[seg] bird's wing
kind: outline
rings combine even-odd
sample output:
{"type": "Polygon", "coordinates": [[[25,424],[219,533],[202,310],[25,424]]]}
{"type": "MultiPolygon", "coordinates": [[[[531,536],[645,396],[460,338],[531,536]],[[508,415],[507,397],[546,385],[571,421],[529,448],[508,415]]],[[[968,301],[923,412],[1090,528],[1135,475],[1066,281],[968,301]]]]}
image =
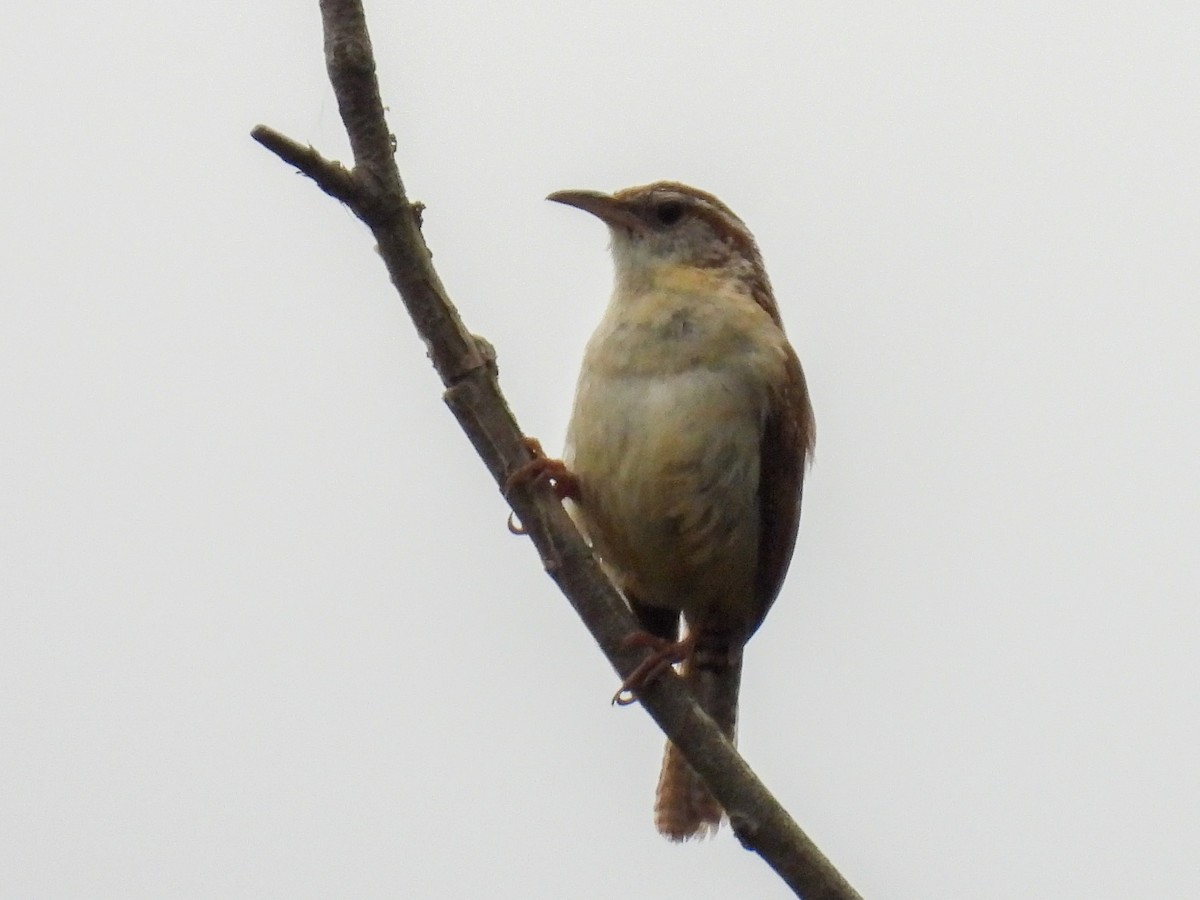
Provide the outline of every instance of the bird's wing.
{"type": "Polygon", "coordinates": [[[789,346],[787,364],[787,376],[783,388],[772,398],[765,424],[761,448],[759,500],[761,517],[754,617],[747,632],[752,634],[762,622],[780,590],[793,554],[799,524],[804,473],[815,442],[815,424],[806,382],[799,360],[789,346]]]}

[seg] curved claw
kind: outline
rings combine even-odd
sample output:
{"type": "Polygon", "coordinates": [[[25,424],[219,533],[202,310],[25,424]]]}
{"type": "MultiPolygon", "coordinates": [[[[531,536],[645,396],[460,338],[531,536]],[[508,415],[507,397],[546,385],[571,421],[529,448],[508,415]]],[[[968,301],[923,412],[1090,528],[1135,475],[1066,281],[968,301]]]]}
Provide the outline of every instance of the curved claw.
{"type": "Polygon", "coordinates": [[[545,479],[550,482],[558,499],[578,499],[579,495],[578,483],[561,459],[548,458],[536,438],[526,437],[522,440],[533,458],[513,471],[505,481],[503,491],[506,496],[517,486],[545,479]]]}
{"type": "Polygon", "coordinates": [[[662,675],[664,671],[676,664],[685,662],[690,658],[695,646],[695,638],[692,634],[679,641],[669,641],[644,631],[637,631],[627,636],[622,643],[626,647],[635,647],[639,646],[653,648],[653,652],[636,667],[622,683],[612,699],[612,705],[621,706],[633,705],[638,699],[638,691],[662,675]]]}
{"type": "Polygon", "coordinates": [[[638,697],[630,690],[623,687],[614,694],[611,704],[617,706],[626,706],[634,704],[638,701],[638,697]]]}

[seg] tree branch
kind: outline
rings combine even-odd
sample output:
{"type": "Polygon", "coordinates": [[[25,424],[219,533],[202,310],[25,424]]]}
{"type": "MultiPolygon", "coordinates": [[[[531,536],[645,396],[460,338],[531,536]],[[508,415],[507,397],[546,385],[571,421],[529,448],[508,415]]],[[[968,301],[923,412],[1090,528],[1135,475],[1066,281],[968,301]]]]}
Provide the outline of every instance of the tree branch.
{"type": "MultiPolygon", "coordinates": [[[[444,398],[497,483],[502,489],[510,475],[531,459],[521,431],[498,386],[492,348],[466,329],[439,279],[420,230],[419,207],[409,202],[394,157],[394,140],[386,125],[362,3],[357,0],[321,0],[327,69],[351,143],[355,164],[352,171],[261,124],[252,131],[253,139],[315,181],[327,193],[346,204],[373,232],[385,265],[447,390],[444,398]]],[[[811,900],[852,900],[859,897],[765,787],[672,671],[640,691],[640,702],[707,784],[728,814],[734,831],[745,846],[758,852],[798,896],[811,900]]],[[[540,555],[546,572],[555,580],[620,676],[627,677],[648,652],[622,644],[638,627],[621,597],[605,576],[550,487],[537,483],[514,488],[507,498],[540,555]]]]}

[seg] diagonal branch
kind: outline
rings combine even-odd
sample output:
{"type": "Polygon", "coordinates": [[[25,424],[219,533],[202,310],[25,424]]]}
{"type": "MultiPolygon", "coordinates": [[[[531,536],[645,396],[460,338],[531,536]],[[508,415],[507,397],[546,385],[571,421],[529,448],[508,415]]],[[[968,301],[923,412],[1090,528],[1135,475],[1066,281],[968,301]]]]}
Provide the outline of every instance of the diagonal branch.
{"type": "MultiPolygon", "coordinates": [[[[492,348],[466,329],[439,279],[420,230],[420,207],[409,202],[394,157],[394,141],[386,124],[361,0],[321,0],[327,67],[356,162],[352,171],[264,125],[254,128],[252,138],[314,180],[327,193],[346,204],[372,231],[390,276],[425,343],[434,366],[446,387],[445,400],[496,481],[503,488],[509,476],[531,459],[521,431],[498,386],[492,348]]],[[[852,900],[859,897],[761,782],[672,671],[639,692],[642,705],[710,787],[743,844],[759,853],[794,892],[807,900],[852,900]]],[[[618,673],[626,678],[647,654],[622,643],[638,626],[548,485],[515,486],[507,498],[541,557],[545,570],[557,583],[618,673]]]]}

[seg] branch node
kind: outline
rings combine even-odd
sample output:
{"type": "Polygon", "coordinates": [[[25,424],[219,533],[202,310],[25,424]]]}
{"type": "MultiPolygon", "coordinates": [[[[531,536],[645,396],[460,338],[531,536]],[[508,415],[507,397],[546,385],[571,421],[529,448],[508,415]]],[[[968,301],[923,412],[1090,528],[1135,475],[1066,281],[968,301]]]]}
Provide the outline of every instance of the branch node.
{"type": "MultiPolygon", "coordinates": [[[[496,350],[489,340],[482,336],[473,333],[472,337],[480,354],[483,359],[488,370],[494,378],[498,378],[499,372],[496,350]]],[[[423,204],[415,204],[413,210],[417,212],[418,220],[420,217],[420,211],[424,209],[423,204]]]]}
{"type": "Polygon", "coordinates": [[[730,828],[744,848],[751,851],[756,851],[758,837],[761,827],[760,822],[756,819],[741,812],[730,812],[729,817],[730,828]]]}

